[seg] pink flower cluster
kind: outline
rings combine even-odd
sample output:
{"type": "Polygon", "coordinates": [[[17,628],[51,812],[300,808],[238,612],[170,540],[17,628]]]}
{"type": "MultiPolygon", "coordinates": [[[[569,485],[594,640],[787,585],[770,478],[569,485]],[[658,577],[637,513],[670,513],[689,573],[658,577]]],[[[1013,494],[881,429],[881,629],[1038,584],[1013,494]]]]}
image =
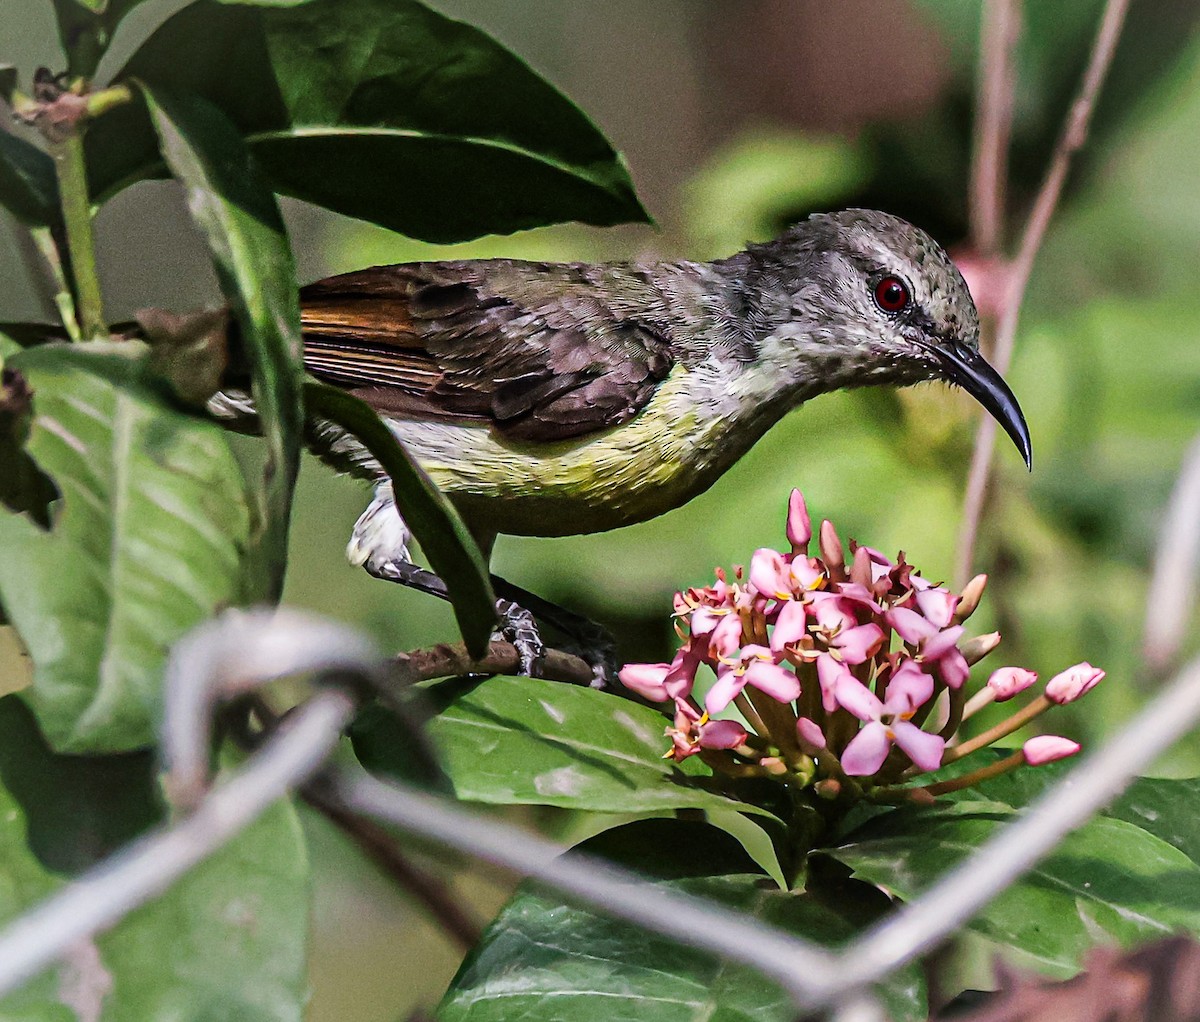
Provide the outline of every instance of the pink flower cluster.
{"type": "MultiPolygon", "coordinates": [[[[981,597],[987,578],[979,575],[958,595],[921,577],[900,553],[894,562],[871,547],[849,543],[849,560],[831,522],[821,523],[817,557],[809,554],[813,531],[803,497],[797,489],[791,493],[786,522],[790,553],[762,548],[753,555],[748,574],[738,567],[731,582],[719,569],[713,585],[677,593],[674,606],[682,644],[671,663],[627,665],[619,674],[624,686],[650,700],[675,704],[668,756],[678,761],[698,753],[715,768],[732,774],[785,776],[835,795],[851,777],[861,789],[895,784],[980,748],[979,739],[948,746],[962,721],[989,702],[1007,700],[1037,682],[1035,673],[1011,666],[996,671],[983,691],[968,701],[963,690],[972,666],[997,647],[998,633],[964,638],[964,624],[981,597]],[[692,694],[701,665],[709,666],[717,676],[700,704],[692,694]],[[733,704],[743,720],[715,718],[733,704]]],[[[1103,678],[1103,672],[1082,663],[1051,680],[1034,711],[1025,708],[1012,728],[992,728],[988,742],[1011,732],[1051,705],[1076,699],[1103,678]]],[[[1044,736],[1030,740],[1019,761],[1035,765],[1073,754],[1079,747],[1065,739],[1044,736]]]]}

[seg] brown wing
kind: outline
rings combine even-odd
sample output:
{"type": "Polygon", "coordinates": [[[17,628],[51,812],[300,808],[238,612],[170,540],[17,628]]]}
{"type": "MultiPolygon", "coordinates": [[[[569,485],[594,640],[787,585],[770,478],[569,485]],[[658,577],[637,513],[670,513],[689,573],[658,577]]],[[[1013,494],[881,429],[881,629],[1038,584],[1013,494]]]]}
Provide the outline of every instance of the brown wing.
{"type": "MultiPolygon", "coordinates": [[[[301,290],[306,369],[317,377],[351,390],[382,412],[410,419],[489,423],[507,437],[543,441],[575,437],[620,424],[637,415],[669,372],[673,361],[665,329],[616,312],[596,297],[617,271],[607,267],[491,260],[384,266],[333,277],[301,290]]],[[[623,268],[620,273],[648,286],[640,271],[623,268]]]]}

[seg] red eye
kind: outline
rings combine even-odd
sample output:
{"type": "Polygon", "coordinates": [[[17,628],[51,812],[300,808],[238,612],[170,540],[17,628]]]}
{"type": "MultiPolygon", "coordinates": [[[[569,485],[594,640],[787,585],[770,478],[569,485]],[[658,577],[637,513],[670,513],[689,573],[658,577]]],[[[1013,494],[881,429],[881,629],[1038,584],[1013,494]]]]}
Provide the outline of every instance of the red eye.
{"type": "Polygon", "coordinates": [[[900,312],[908,305],[910,298],[908,287],[896,276],[885,276],[876,285],[874,291],[874,298],[880,309],[887,313],[894,314],[900,312]]]}

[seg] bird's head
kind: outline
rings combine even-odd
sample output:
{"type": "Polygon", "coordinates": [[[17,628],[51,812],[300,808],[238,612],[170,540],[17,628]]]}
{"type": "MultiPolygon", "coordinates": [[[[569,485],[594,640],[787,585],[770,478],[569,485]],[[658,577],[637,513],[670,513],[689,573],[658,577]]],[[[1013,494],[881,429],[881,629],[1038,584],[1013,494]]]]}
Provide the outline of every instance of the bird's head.
{"type": "Polygon", "coordinates": [[[796,225],[775,241],[750,247],[743,255],[756,296],[757,334],[785,345],[791,337],[808,346],[806,355],[845,372],[840,386],[879,383],[902,385],[936,379],[964,388],[992,414],[1013,440],[1028,465],[1031,461],[1030,437],[1020,406],[1006,383],[979,353],[979,324],[976,309],[963,276],[940,245],[920,229],[897,217],[867,209],[815,215],[796,225]]]}

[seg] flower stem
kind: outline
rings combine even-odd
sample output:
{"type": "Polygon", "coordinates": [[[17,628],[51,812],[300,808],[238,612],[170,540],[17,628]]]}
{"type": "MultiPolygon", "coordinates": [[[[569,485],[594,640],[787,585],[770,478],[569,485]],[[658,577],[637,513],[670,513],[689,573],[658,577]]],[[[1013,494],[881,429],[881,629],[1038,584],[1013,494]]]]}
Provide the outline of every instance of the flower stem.
{"type": "Polygon", "coordinates": [[[916,790],[922,790],[935,797],[966,788],[1008,772],[1024,764],[1024,754],[1021,749],[1007,757],[959,777],[925,786],[916,790]]]}
{"type": "Polygon", "coordinates": [[[100,287],[97,272],[82,139],[77,131],[51,146],[57,176],[72,274],[75,284],[79,332],[83,340],[94,340],[106,337],[108,332],[104,319],[100,287]]]}
{"type": "Polygon", "coordinates": [[[944,766],[994,742],[1017,730],[1054,705],[1047,697],[1040,695],[1010,717],[986,731],[946,751],[942,764],[944,766]]]}
{"type": "Polygon", "coordinates": [[[734,698],[735,704],[755,732],[760,736],[766,738],[770,736],[769,729],[746,695],[744,691],[737,694],[734,698]]]}

